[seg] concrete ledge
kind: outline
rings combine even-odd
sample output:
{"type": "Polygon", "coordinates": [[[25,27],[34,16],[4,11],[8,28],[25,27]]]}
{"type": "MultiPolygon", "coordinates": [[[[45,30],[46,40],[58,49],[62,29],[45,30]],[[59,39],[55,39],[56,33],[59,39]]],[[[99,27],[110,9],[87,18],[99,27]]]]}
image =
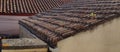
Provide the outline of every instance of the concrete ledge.
{"type": "Polygon", "coordinates": [[[11,49],[30,49],[43,48],[48,48],[47,44],[40,40],[36,39],[25,38],[22,38],[18,39],[3,39],[2,41],[3,49],[8,49],[6,50],[11,49]]]}

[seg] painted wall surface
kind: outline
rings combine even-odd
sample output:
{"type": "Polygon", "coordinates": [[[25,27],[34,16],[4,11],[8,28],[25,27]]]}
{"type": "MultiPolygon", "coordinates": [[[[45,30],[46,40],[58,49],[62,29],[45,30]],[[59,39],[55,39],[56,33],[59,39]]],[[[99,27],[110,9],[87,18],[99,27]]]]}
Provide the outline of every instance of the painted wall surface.
{"type": "Polygon", "coordinates": [[[59,42],[58,45],[58,52],[120,52],[120,18],[116,18],[118,19],[115,19],[111,21],[101,25],[97,27],[93,30],[91,30],[84,32],[79,33],[74,36],[68,38],[59,42]]]}
{"type": "Polygon", "coordinates": [[[20,25],[19,28],[20,26],[20,35],[18,35],[22,38],[36,38],[37,40],[37,37],[27,30],[27,29],[20,25]]]}

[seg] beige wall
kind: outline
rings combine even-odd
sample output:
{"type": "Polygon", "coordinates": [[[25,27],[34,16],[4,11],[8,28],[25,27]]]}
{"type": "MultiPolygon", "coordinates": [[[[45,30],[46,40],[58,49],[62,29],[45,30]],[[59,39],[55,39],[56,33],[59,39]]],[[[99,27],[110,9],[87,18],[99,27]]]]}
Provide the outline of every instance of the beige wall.
{"type": "Polygon", "coordinates": [[[101,25],[94,29],[95,30],[85,32],[79,33],[76,35],[61,41],[58,43],[58,52],[120,52],[120,18],[116,18],[118,19],[115,19],[111,21],[101,25]]]}
{"type": "Polygon", "coordinates": [[[23,26],[19,25],[20,31],[20,35],[18,35],[22,38],[38,38],[30,32],[25,28],[23,26]]]}

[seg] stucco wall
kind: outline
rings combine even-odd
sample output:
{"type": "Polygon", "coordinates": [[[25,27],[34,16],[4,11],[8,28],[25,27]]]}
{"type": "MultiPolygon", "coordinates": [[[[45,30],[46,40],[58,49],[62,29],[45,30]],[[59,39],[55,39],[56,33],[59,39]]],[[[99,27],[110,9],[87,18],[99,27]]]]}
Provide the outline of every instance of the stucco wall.
{"type": "Polygon", "coordinates": [[[19,28],[20,26],[20,35],[18,35],[22,38],[36,38],[37,40],[37,37],[27,30],[27,29],[20,25],[19,28]]]}
{"type": "Polygon", "coordinates": [[[120,52],[120,18],[118,18],[111,21],[106,23],[99,26],[93,30],[85,32],[79,33],[76,35],[68,38],[59,42],[58,43],[58,52],[120,52]]]}

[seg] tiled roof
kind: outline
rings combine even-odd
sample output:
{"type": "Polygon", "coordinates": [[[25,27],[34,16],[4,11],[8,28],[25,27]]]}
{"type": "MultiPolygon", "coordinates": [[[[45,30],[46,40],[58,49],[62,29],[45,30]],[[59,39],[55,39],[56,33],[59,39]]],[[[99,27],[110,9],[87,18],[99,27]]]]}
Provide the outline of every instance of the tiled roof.
{"type": "Polygon", "coordinates": [[[34,14],[38,13],[43,12],[54,7],[58,7],[63,4],[71,1],[72,0],[0,0],[0,14],[34,14]]]}
{"type": "Polygon", "coordinates": [[[75,35],[77,33],[88,30],[96,26],[97,25],[101,24],[109,20],[119,16],[120,12],[120,6],[118,5],[120,2],[114,2],[116,1],[111,2],[105,1],[103,2],[109,2],[106,4],[104,3],[104,5],[101,1],[97,1],[93,2],[87,1],[76,0],[72,2],[61,6],[59,8],[55,8],[46,12],[45,12],[38,14],[35,15],[28,18],[29,19],[24,19],[19,21],[19,24],[23,26],[27,29],[32,33],[42,40],[47,43],[50,47],[55,48],[57,44],[57,42],[71,36],[75,35]],[[94,18],[90,16],[90,12],[91,14],[92,12],[96,13],[96,17],[94,18]]]}

